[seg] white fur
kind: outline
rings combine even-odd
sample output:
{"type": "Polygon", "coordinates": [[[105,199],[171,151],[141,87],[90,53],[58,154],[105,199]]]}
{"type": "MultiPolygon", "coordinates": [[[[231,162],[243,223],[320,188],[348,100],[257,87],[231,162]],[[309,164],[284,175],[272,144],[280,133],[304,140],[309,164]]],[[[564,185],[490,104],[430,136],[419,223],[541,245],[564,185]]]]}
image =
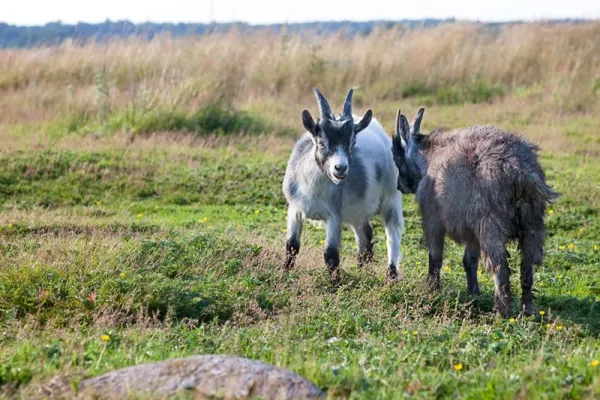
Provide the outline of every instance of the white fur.
{"type": "MultiPolygon", "coordinates": [[[[403,229],[402,202],[402,195],[397,189],[397,181],[398,171],[393,160],[392,141],[378,122],[373,118],[370,125],[357,135],[352,157],[361,157],[366,171],[366,189],[364,197],[353,198],[352,190],[347,179],[343,180],[343,196],[335,198],[340,188],[329,177],[320,170],[315,160],[313,149],[301,155],[295,151],[291,158],[287,168],[283,188],[288,204],[287,240],[295,237],[299,240],[304,219],[325,221],[327,225],[327,238],[325,246],[339,248],[342,222],[354,227],[359,251],[361,247],[361,236],[357,229],[379,212],[384,217],[388,254],[388,264],[397,268],[401,257],[400,246],[403,229]],[[381,181],[376,180],[376,167],[378,163],[381,169],[381,181]],[[297,189],[294,193],[290,188],[290,181],[297,183],[297,189]]],[[[360,121],[359,117],[354,116],[356,125],[360,121]]],[[[339,162],[344,161],[342,154],[339,162]]]]}
{"type": "Polygon", "coordinates": [[[335,167],[338,166],[347,168],[349,163],[348,156],[343,149],[339,149],[334,155],[330,157],[330,162],[328,163],[329,167],[329,174],[334,184],[340,184],[344,178],[347,174],[348,170],[345,170],[343,174],[339,174],[335,167]],[[339,178],[335,175],[340,175],[340,178],[339,178]]]}

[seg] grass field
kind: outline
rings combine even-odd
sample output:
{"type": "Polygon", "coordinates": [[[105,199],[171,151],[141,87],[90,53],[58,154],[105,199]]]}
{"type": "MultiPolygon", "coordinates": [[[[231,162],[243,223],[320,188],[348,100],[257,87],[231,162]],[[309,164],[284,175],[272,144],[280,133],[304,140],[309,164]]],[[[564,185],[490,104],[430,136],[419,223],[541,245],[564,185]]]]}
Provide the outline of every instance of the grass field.
{"type": "MultiPolygon", "coordinates": [[[[467,296],[460,247],[448,241],[440,294],[426,289],[427,251],[421,245],[420,218],[413,196],[405,196],[402,280],[397,284],[385,283],[385,241],[381,220],[375,220],[376,263],[359,269],[352,233],[343,231],[341,288],[334,292],[322,260],[323,231],[307,224],[296,268],[287,275],[280,269],[285,251],[285,202],[280,188],[289,151],[301,131],[301,109],[317,110],[309,90],[297,86],[293,70],[281,83],[284,91],[258,83],[262,75],[241,79],[233,88],[211,85],[214,94],[166,75],[174,71],[193,79],[190,64],[177,69],[176,59],[213,43],[209,41],[195,44],[184,41],[169,44],[163,78],[156,76],[158,60],[144,58],[132,67],[134,79],[115,66],[125,65],[134,48],[139,55],[160,44],[113,43],[117,58],[95,54],[95,46],[3,52],[4,68],[0,70],[0,396],[29,398],[52,378],[80,373],[95,375],[129,365],[194,354],[231,354],[258,359],[295,371],[326,391],[333,398],[589,398],[600,397],[600,124],[598,94],[593,87],[600,74],[593,55],[582,55],[586,73],[539,67],[548,76],[516,82],[490,68],[485,83],[436,71],[439,85],[417,85],[419,75],[403,68],[403,75],[416,77],[400,93],[384,91],[385,65],[369,81],[367,61],[340,81],[323,84],[333,106],[338,110],[347,86],[357,82],[357,112],[370,108],[390,132],[397,106],[410,110],[428,104],[422,130],[488,123],[523,134],[542,147],[542,160],[550,184],[562,195],[547,214],[546,259],[535,275],[536,316],[524,318],[515,313],[511,320],[496,319],[492,310],[493,280],[484,271],[480,278],[483,295],[467,296]]],[[[599,48],[598,36],[579,40],[558,30],[550,33],[571,42],[571,48],[599,48]]],[[[513,290],[519,295],[519,258],[514,246],[510,248],[513,290]]],[[[285,56],[279,54],[276,63],[260,68],[285,69],[285,56]]],[[[233,52],[240,51],[245,39],[231,38],[233,52]]],[[[257,73],[262,57],[259,53],[249,66],[257,73]]],[[[416,38],[409,36],[401,41],[409,49],[416,38]]],[[[326,78],[336,72],[323,64],[326,78]]]]}

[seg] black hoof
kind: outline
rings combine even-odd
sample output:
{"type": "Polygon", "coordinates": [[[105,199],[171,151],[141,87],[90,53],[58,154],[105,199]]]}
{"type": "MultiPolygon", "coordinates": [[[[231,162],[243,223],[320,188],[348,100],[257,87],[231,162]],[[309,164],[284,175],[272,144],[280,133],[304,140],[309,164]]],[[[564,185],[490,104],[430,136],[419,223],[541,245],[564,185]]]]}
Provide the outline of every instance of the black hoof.
{"type": "Polygon", "coordinates": [[[475,286],[467,288],[468,293],[472,295],[479,295],[482,293],[481,290],[478,285],[475,285],[475,286]]]}
{"type": "Polygon", "coordinates": [[[526,316],[530,316],[534,314],[533,304],[532,301],[523,301],[521,307],[521,313],[526,316]]]}
{"type": "Polygon", "coordinates": [[[439,277],[435,277],[429,276],[426,281],[427,286],[432,290],[436,291],[440,291],[441,290],[441,286],[439,277]]]}
{"type": "Polygon", "coordinates": [[[358,265],[361,267],[374,261],[374,254],[371,250],[367,252],[361,253],[358,254],[358,265]]]}
{"type": "Polygon", "coordinates": [[[341,284],[340,272],[339,268],[335,267],[337,268],[329,268],[329,271],[331,283],[335,288],[338,288],[341,284]]]}
{"type": "Polygon", "coordinates": [[[510,314],[510,301],[509,301],[502,299],[503,300],[496,299],[495,304],[495,306],[496,316],[502,318],[507,318],[510,314]]]}
{"type": "Polygon", "coordinates": [[[394,264],[390,264],[387,271],[386,276],[386,280],[389,281],[396,282],[400,280],[398,269],[394,264]]]}
{"type": "Polygon", "coordinates": [[[295,259],[299,252],[300,246],[299,241],[295,238],[289,238],[286,243],[286,258],[283,267],[285,271],[289,271],[293,267],[295,263],[295,259]]]}
{"type": "Polygon", "coordinates": [[[295,262],[295,257],[291,256],[286,256],[286,259],[283,265],[283,268],[285,272],[289,272],[294,266],[295,262]]]}

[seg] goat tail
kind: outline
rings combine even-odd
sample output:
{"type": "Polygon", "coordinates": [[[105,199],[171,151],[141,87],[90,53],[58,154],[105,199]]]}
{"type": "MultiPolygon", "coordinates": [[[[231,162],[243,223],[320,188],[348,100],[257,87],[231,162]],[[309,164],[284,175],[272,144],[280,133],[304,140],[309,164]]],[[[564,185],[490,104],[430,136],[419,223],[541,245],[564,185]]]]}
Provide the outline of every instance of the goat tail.
{"type": "Polygon", "coordinates": [[[539,174],[530,172],[521,174],[518,189],[520,193],[519,199],[517,203],[518,207],[519,235],[519,245],[524,265],[542,265],[544,250],[544,242],[546,230],[544,220],[544,213],[546,205],[551,203],[560,195],[546,184],[543,173],[539,174]]]}
{"type": "Polygon", "coordinates": [[[547,185],[543,177],[536,173],[531,173],[521,174],[521,178],[518,186],[520,190],[519,197],[528,200],[528,202],[535,204],[535,203],[550,204],[554,202],[559,196],[559,194],[547,185]]]}

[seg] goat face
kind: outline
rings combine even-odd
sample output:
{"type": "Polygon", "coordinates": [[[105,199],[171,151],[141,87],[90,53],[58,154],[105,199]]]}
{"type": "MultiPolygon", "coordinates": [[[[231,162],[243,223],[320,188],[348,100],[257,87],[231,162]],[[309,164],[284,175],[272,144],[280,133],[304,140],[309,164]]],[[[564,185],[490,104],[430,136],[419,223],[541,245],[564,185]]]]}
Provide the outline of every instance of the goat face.
{"type": "Polygon", "coordinates": [[[396,122],[396,131],[393,140],[393,145],[392,149],[394,161],[399,171],[398,178],[397,187],[403,194],[416,193],[419,184],[422,178],[420,164],[424,163],[423,157],[420,153],[420,145],[422,137],[419,132],[420,125],[425,108],[421,108],[413,119],[410,126],[405,116],[401,114],[401,110],[398,110],[396,122]]]}
{"type": "Polygon", "coordinates": [[[353,89],[348,92],[343,112],[339,117],[334,117],[324,96],[315,88],[315,92],[322,117],[315,122],[308,110],[304,110],[302,114],[302,121],[305,128],[311,135],[315,150],[315,159],[319,167],[333,183],[340,184],[348,175],[352,153],[356,140],[356,135],[368,126],[372,118],[372,111],[368,110],[363,118],[358,124],[354,123],[351,107],[353,89]]]}

